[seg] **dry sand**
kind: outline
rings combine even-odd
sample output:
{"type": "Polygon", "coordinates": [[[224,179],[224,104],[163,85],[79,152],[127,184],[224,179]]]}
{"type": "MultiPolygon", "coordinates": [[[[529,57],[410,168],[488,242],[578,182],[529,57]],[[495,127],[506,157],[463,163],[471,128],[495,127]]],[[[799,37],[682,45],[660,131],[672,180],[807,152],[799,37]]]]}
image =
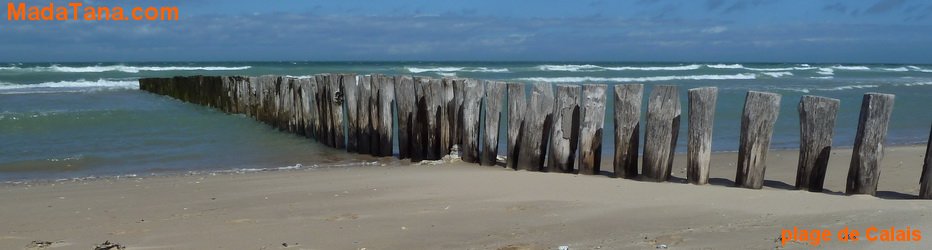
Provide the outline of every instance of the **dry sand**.
{"type": "MultiPolygon", "coordinates": [[[[780,247],[780,228],[861,229],[874,225],[881,228],[910,226],[923,232],[922,241],[903,243],[871,242],[843,243],[835,239],[820,246],[826,248],[885,248],[930,249],[932,245],[932,218],[932,201],[915,200],[925,146],[889,147],[883,164],[878,197],[842,195],[851,151],[835,149],[827,177],[825,194],[791,190],[795,180],[797,151],[772,151],[769,156],[764,190],[733,188],[735,153],[713,154],[712,185],[698,186],[685,183],[685,155],[676,155],[673,183],[654,183],[596,176],[517,171],[460,163],[433,165],[381,166],[254,173],[159,177],[9,185],[0,187],[0,249],[23,249],[33,240],[54,242],[49,249],[88,249],[109,239],[133,249],[554,249],[565,245],[572,249],[650,249],[665,246],[671,249],[771,249],[780,247]]],[[[806,243],[789,243],[784,248],[810,248],[806,243]]],[[[609,169],[610,159],[602,166],[609,169]]]]}

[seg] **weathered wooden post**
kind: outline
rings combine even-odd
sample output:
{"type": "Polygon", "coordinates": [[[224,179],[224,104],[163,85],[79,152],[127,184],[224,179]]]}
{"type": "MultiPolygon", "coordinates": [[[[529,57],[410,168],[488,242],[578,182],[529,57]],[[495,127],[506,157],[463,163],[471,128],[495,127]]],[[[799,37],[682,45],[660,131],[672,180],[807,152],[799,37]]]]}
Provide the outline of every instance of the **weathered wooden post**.
{"type": "Polygon", "coordinates": [[[442,83],[440,79],[430,79],[427,86],[426,103],[426,108],[427,115],[426,119],[427,123],[426,134],[426,159],[431,160],[438,160],[444,156],[441,152],[441,120],[442,122],[441,112],[443,104],[443,94],[442,83]]]}
{"type": "Polygon", "coordinates": [[[330,74],[320,74],[314,76],[318,87],[317,96],[315,97],[317,109],[319,110],[319,141],[327,146],[333,146],[333,136],[331,119],[332,115],[330,112],[330,103],[333,99],[330,92],[330,74]]]}
{"type": "Polygon", "coordinates": [[[463,146],[462,144],[464,116],[463,112],[464,106],[463,106],[465,99],[466,95],[465,88],[465,79],[453,79],[454,102],[454,121],[452,129],[453,129],[453,145],[458,145],[461,150],[463,146]]]}
{"type": "Polygon", "coordinates": [[[357,85],[358,87],[358,97],[357,99],[359,103],[357,107],[357,125],[358,127],[356,145],[357,145],[357,152],[364,154],[368,154],[377,155],[373,153],[379,149],[376,147],[372,147],[377,143],[371,143],[373,128],[370,118],[377,114],[376,106],[370,104],[371,98],[371,75],[362,75],[358,77],[357,85]]]}
{"type": "MultiPolygon", "coordinates": [[[[393,124],[394,114],[392,110],[393,104],[395,101],[395,85],[397,78],[387,77],[389,76],[378,75],[378,99],[379,111],[378,126],[379,142],[380,156],[391,156],[393,153],[393,124]]],[[[399,131],[401,131],[399,123],[399,131]]]]}
{"type": "Polygon", "coordinates": [[[543,162],[547,148],[547,141],[552,122],[552,113],[554,100],[554,96],[551,84],[547,83],[533,83],[526,114],[520,149],[520,154],[518,158],[518,168],[530,171],[540,171],[543,166],[543,162]]]}
{"type": "Polygon", "coordinates": [[[840,101],[836,99],[824,97],[806,95],[801,98],[798,108],[800,117],[800,149],[795,188],[816,192],[822,192],[824,179],[831,151],[835,122],[840,101]]]}
{"type": "Polygon", "coordinates": [[[360,130],[358,119],[359,115],[358,96],[357,76],[353,74],[343,74],[341,77],[341,86],[343,87],[345,107],[346,111],[347,129],[347,137],[346,148],[348,152],[358,152],[358,137],[360,130]]]}
{"type": "Polygon", "coordinates": [[[868,93],[864,95],[861,107],[858,126],[847,180],[846,189],[846,194],[866,194],[875,195],[880,174],[880,163],[884,155],[885,138],[893,108],[895,96],[891,94],[873,93],[868,93]]]}
{"type": "Polygon", "coordinates": [[[615,140],[614,165],[614,176],[632,179],[638,176],[638,159],[641,107],[643,92],[643,84],[625,84],[614,86],[614,118],[615,140]]]}
{"type": "Polygon", "coordinates": [[[689,107],[688,116],[687,167],[687,178],[688,182],[701,185],[708,183],[710,165],[712,132],[717,98],[717,87],[705,87],[703,88],[696,88],[688,90],[689,107]]]}
{"type": "Polygon", "coordinates": [[[756,189],[762,188],[766,166],[766,158],[772,136],[773,128],[779,113],[779,105],[781,97],[779,94],[763,92],[749,91],[746,96],[746,100],[742,117],[739,152],[735,185],[741,187],[756,189]]]}
{"type": "Polygon", "coordinates": [[[580,130],[580,143],[579,174],[595,175],[599,174],[601,170],[602,146],[602,136],[604,127],[605,109],[606,94],[607,86],[603,84],[588,84],[583,85],[582,108],[582,120],[580,130]]]}
{"type": "Polygon", "coordinates": [[[497,163],[497,159],[499,142],[499,131],[504,99],[506,84],[502,82],[488,82],[485,93],[485,132],[482,137],[483,139],[483,145],[480,157],[480,164],[486,166],[493,166],[497,163]]]}
{"type": "Polygon", "coordinates": [[[454,104],[454,98],[453,79],[449,78],[442,78],[442,104],[443,106],[441,110],[441,143],[440,147],[442,157],[450,154],[452,146],[455,144],[453,140],[454,134],[454,129],[456,121],[456,108],[454,104]]]}
{"type": "Polygon", "coordinates": [[[415,96],[414,81],[410,76],[397,76],[394,78],[395,86],[395,97],[397,101],[398,116],[399,146],[399,159],[411,158],[412,154],[413,135],[412,131],[414,127],[415,96]]]}
{"type": "Polygon", "coordinates": [[[413,127],[409,134],[413,138],[411,146],[411,158],[412,162],[419,162],[428,158],[427,151],[428,146],[427,142],[428,128],[428,98],[428,90],[429,78],[416,76],[413,78],[415,93],[415,106],[413,120],[413,127]]]}
{"type": "Polygon", "coordinates": [[[344,104],[346,103],[346,99],[344,87],[344,75],[331,75],[330,82],[330,89],[332,93],[333,100],[330,108],[332,117],[331,119],[334,142],[333,147],[339,149],[344,149],[346,144],[346,132],[344,128],[344,104]]]}
{"type": "Polygon", "coordinates": [[[672,85],[658,85],[652,90],[648,105],[647,116],[647,129],[645,135],[643,174],[646,180],[658,182],[667,181],[670,176],[680,123],[681,107],[677,87],[672,85]]]}
{"type": "Polygon", "coordinates": [[[524,118],[527,106],[525,95],[525,88],[523,83],[507,83],[508,107],[508,129],[506,147],[507,145],[507,150],[506,167],[514,169],[517,169],[518,158],[520,153],[520,145],[522,140],[521,135],[523,131],[524,118]]]}
{"type": "Polygon", "coordinates": [[[463,161],[471,163],[479,163],[479,126],[481,102],[484,95],[484,82],[472,79],[467,79],[465,83],[465,96],[463,104],[463,122],[462,143],[461,152],[463,161]]]}
{"type": "Polygon", "coordinates": [[[547,160],[547,171],[551,172],[570,173],[574,171],[576,149],[578,144],[580,120],[579,96],[581,87],[578,85],[565,85],[561,84],[556,86],[556,96],[553,113],[553,127],[549,143],[549,148],[547,160]]]}
{"type": "Polygon", "coordinates": [[[920,180],[920,184],[919,199],[932,199],[932,129],[930,129],[929,139],[927,143],[927,149],[925,155],[923,167],[921,174],[920,180]]]}

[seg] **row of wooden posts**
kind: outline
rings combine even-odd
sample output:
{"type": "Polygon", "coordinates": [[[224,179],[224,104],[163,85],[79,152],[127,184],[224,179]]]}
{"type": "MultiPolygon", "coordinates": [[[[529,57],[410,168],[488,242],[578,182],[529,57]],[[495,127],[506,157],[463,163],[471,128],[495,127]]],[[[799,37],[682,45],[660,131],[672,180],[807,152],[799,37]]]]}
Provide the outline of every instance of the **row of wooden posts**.
{"type": "MultiPolygon", "coordinates": [[[[655,85],[649,95],[641,172],[638,161],[641,108],[644,84],[619,84],[611,92],[605,84],[556,85],[556,95],[552,85],[544,83],[527,84],[465,79],[343,74],[320,74],[307,78],[281,77],[199,76],[140,79],[140,89],[215,108],[228,113],[242,113],[281,129],[309,137],[329,146],[363,154],[390,157],[393,153],[393,119],[397,111],[398,158],[416,161],[442,159],[458,144],[463,161],[485,165],[497,165],[500,123],[507,119],[507,159],[504,165],[514,169],[599,175],[601,171],[602,135],[607,94],[614,99],[614,176],[661,182],[670,178],[680,124],[681,106],[677,85],[655,85]],[[509,117],[501,117],[505,107],[509,117]],[[480,124],[481,114],[485,115],[484,124],[480,124]],[[480,125],[485,131],[480,139],[480,125]]],[[[864,97],[846,187],[847,194],[876,194],[884,143],[894,101],[894,95],[868,92],[864,97]]],[[[831,149],[835,120],[840,100],[824,97],[806,95],[799,103],[801,141],[796,188],[821,192],[831,149]]],[[[780,94],[748,91],[741,122],[739,154],[735,186],[758,189],[763,185],[767,154],[775,121],[780,110],[780,94]]],[[[712,132],[717,96],[717,87],[688,89],[687,182],[706,185],[709,177],[712,132]]],[[[921,179],[920,198],[932,198],[932,164],[927,151],[921,179]]]]}

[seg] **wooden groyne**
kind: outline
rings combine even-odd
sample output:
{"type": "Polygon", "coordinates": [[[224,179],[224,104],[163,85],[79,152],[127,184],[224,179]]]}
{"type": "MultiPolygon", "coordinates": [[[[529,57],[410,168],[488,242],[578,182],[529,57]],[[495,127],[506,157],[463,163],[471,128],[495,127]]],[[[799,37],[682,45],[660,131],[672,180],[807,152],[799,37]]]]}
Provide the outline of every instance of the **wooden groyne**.
{"type": "MultiPolygon", "coordinates": [[[[437,160],[449,155],[459,156],[466,162],[534,171],[588,174],[602,174],[602,137],[605,119],[614,119],[614,142],[612,176],[660,182],[670,180],[682,112],[679,89],[671,85],[654,85],[647,98],[644,146],[639,143],[644,84],[618,84],[611,89],[603,84],[568,85],[506,83],[471,79],[345,74],[321,74],[309,77],[254,76],[198,76],[139,79],[141,90],[216,109],[228,113],[244,114],[278,129],[310,138],[328,146],[356,153],[383,157],[392,156],[413,161],[437,160]],[[613,98],[613,112],[606,115],[606,98],[613,98]],[[504,161],[500,159],[499,138],[505,139],[504,161]],[[639,166],[639,151],[643,147],[643,166],[639,166]],[[507,134],[499,135],[499,127],[507,128],[507,134]]],[[[840,104],[838,99],[806,95],[799,101],[800,131],[800,154],[795,188],[821,192],[831,151],[835,120],[840,104]]],[[[864,96],[846,187],[847,194],[875,194],[894,97],[888,94],[868,93],[864,96]]],[[[735,186],[758,189],[763,186],[767,155],[782,96],[774,93],[748,91],[742,116],[735,186]]],[[[687,181],[699,185],[708,183],[713,127],[718,92],[716,88],[696,88],[688,90],[687,181]]],[[[920,198],[932,200],[932,133],[931,131],[925,161],[920,178],[920,198]]]]}

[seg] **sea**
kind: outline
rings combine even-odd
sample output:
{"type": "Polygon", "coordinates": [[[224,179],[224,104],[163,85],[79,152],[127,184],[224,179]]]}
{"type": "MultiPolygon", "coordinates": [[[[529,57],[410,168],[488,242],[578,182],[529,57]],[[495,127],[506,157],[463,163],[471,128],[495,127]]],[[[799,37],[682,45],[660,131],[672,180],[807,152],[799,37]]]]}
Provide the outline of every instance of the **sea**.
{"type": "MultiPolygon", "coordinates": [[[[772,150],[799,148],[798,102],[803,95],[815,95],[841,99],[841,104],[837,119],[833,147],[850,148],[854,143],[862,97],[867,92],[896,94],[895,105],[887,137],[887,145],[905,145],[926,144],[932,122],[932,65],[784,63],[711,63],[695,62],[673,63],[597,62],[155,62],[150,63],[0,63],[0,182],[15,182],[46,180],[64,180],[200,173],[265,171],[288,169],[377,165],[386,160],[331,149],[309,139],[279,131],[243,115],[228,114],[138,90],[137,78],[197,75],[278,75],[299,77],[321,73],[348,73],[470,78],[532,84],[572,84],[595,83],[607,84],[644,83],[645,87],[643,110],[652,85],[678,85],[684,111],[677,151],[685,152],[687,88],[718,86],[719,92],[712,143],[714,151],[737,151],[741,114],[746,93],[750,90],[779,93],[783,96],[771,146],[772,150]]],[[[603,156],[611,156],[614,147],[611,115],[605,118],[603,156]]],[[[608,98],[606,114],[612,115],[612,98],[608,98]]]]}

